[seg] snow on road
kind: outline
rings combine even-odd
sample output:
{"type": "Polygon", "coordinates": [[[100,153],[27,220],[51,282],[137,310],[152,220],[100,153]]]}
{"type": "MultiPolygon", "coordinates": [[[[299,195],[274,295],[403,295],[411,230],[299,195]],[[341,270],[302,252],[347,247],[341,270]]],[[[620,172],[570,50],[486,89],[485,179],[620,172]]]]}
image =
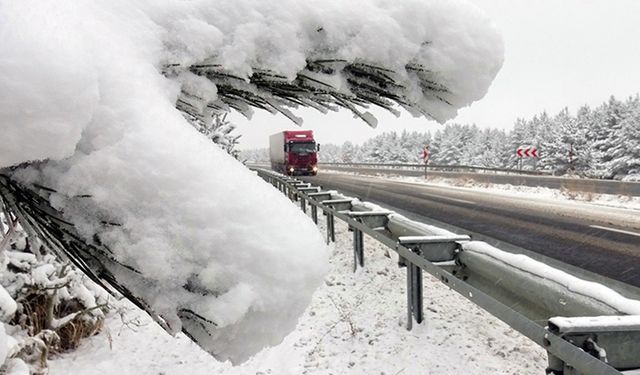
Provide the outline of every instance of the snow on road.
{"type": "Polygon", "coordinates": [[[365,253],[366,267],[353,273],[352,236],[343,223],[336,221],[337,241],[332,247],[331,270],[321,288],[314,294],[312,302],[299,321],[295,331],[285,338],[281,345],[260,352],[246,363],[238,367],[216,361],[183,335],[174,338],[168,335],[141,312],[130,305],[122,305],[123,316],[115,315],[109,319],[105,332],[86,341],[78,351],[64,355],[51,362],[51,373],[103,374],[107,373],[153,375],[164,374],[312,374],[542,374],[546,365],[546,353],[538,346],[431,277],[425,275],[425,322],[410,331],[406,331],[405,269],[398,268],[393,258],[387,257],[385,246],[365,236],[365,253]]]}
{"type": "MultiPolygon", "coordinates": [[[[605,207],[614,208],[620,208],[640,210],[640,198],[627,195],[604,194],[600,194],[576,191],[571,191],[567,189],[554,189],[540,186],[534,187],[506,184],[495,184],[470,180],[455,180],[436,177],[433,178],[429,177],[428,184],[451,187],[452,185],[462,188],[469,188],[512,197],[531,199],[541,201],[555,200],[569,205],[582,204],[596,205],[601,209],[605,207]]],[[[402,179],[408,182],[425,183],[424,178],[410,177],[403,177],[402,179]]]]}

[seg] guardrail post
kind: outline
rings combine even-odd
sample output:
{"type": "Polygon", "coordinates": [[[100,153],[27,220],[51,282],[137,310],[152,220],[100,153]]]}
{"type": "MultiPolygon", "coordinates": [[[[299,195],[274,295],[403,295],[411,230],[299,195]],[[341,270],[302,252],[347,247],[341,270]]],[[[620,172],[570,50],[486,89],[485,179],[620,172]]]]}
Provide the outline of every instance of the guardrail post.
{"type": "Polygon", "coordinates": [[[423,292],[422,269],[410,262],[407,265],[407,322],[407,331],[412,329],[413,318],[419,324],[423,322],[424,317],[423,310],[423,292]]]}
{"type": "MultiPolygon", "coordinates": [[[[371,229],[383,227],[388,221],[388,215],[391,213],[387,211],[349,211],[344,213],[349,216],[357,222],[357,223],[362,224],[371,229]]],[[[360,229],[354,226],[350,226],[349,230],[354,232],[354,273],[359,265],[364,268],[364,249],[363,230],[360,229]]]]}
{"type": "MultiPolygon", "coordinates": [[[[548,320],[547,329],[550,333],[558,336],[596,358],[617,369],[639,370],[640,364],[637,349],[637,343],[640,339],[640,321],[637,316],[627,315],[617,315],[619,316],[581,317],[555,317],[548,320]]],[[[547,350],[549,367],[545,371],[549,374],[581,374],[570,365],[547,350]]],[[[546,345],[552,344],[547,340],[546,345]]]]}
{"type": "MultiPolygon", "coordinates": [[[[430,261],[435,257],[438,261],[443,260],[449,260],[453,259],[454,250],[460,245],[455,241],[467,241],[471,238],[465,234],[461,236],[402,236],[398,237],[398,244],[403,245],[412,252],[430,261]]],[[[412,262],[400,257],[399,266],[407,266],[407,294],[408,314],[407,329],[411,331],[413,318],[419,324],[424,320],[423,305],[423,286],[422,269],[412,262]]]]}
{"type": "Polygon", "coordinates": [[[315,224],[319,223],[318,222],[318,208],[317,203],[327,199],[322,199],[324,198],[331,199],[331,193],[329,192],[325,192],[319,191],[315,193],[311,192],[307,194],[307,199],[308,197],[310,201],[312,218],[315,224]],[[312,200],[316,203],[315,204],[311,204],[311,200],[312,200]]]}
{"type": "Polygon", "coordinates": [[[363,236],[363,232],[356,228],[352,228],[353,232],[353,237],[354,259],[354,273],[357,269],[358,265],[361,267],[364,267],[364,251],[363,236]]]}
{"type": "Polygon", "coordinates": [[[330,236],[331,242],[334,242],[335,244],[335,219],[333,214],[330,214],[330,236]]]}
{"type": "Polygon", "coordinates": [[[296,202],[298,201],[299,194],[295,187],[290,184],[286,182],[283,183],[285,189],[284,191],[287,196],[291,201],[296,202]]]}
{"type": "Polygon", "coordinates": [[[423,281],[422,270],[419,266],[412,265],[408,267],[413,269],[411,273],[413,278],[412,281],[412,308],[415,319],[418,324],[422,323],[424,318],[423,307],[423,281]]]}
{"type": "Polygon", "coordinates": [[[326,212],[326,219],[327,239],[327,245],[331,242],[335,242],[334,217],[330,212],[326,212]]]}
{"type": "MultiPolygon", "coordinates": [[[[320,201],[324,206],[332,208],[336,210],[349,210],[351,207],[351,203],[353,199],[349,198],[350,199],[324,200],[320,201]]],[[[334,215],[328,210],[323,210],[327,217],[327,243],[331,242],[329,241],[335,242],[335,222],[334,215]]]]}
{"type": "Polygon", "coordinates": [[[407,298],[407,320],[406,327],[408,331],[412,330],[413,315],[412,302],[413,302],[412,295],[412,282],[413,278],[412,273],[412,269],[408,263],[407,268],[407,284],[406,288],[407,292],[406,294],[407,298]]]}
{"type": "Polygon", "coordinates": [[[303,196],[299,196],[300,204],[300,206],[303,212],[306,213],[307,213],[306,205],[306,201],[304,197],[303,196]]]}
{"type": "Polygon", "coordinates": [[[331,216],[331,242],[336,242],[336,219],[332,214],[328,216],[331,216]]]}

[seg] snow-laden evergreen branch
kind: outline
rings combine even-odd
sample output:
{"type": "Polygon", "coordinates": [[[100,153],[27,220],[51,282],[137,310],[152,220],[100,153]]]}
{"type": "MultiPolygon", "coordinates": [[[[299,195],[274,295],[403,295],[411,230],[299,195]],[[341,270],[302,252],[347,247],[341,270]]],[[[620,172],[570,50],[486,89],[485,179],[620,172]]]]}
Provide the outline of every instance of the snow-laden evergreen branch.
{"type": "Polygon", "coordinates": [[[235,158],[237,158],[239,153],[235,148],[241,135],[232,134],[236,127],[227,118],[227,113],[221,114],[213,111],[209,111],[196,117],[180,106],[178,108],[184,112],[187,119],[196,130],[235,158]]]}
{"type": "Polygon", "coordinates": [[[448,118],[438,113],[432,113],[430,108],[435,103],[448,107],[455,112],[456,108],[446,97],[453,94],[443,83],[439,83],[437,74],[420,65],[408,65],[400,72],[366,63],[326,59],[308,62],[304,69],[296,74],[295,79],[291,80],[272,71],[253,69],[254,73],[247,80],[224,70],[224,66],[216,64],[201,64],[189,66],[172,65],[165,68],[165,74],[171,77],[182,74],[181,80],[186,80],[190,73],[207,78],[217,89],[214,98],[200,97],[198,93],[189,91],[190,84],[183,88],[177,102],[179,108],[195,118],[207,118],[201,109],[217,112],[237,111],[250,119],[254,108],[261,109],[274,114],[280,113],[298,125],[302,125],[302,119],[294,115],[288,108],[310,107],[324,113],[342,108],[348,110],[372,127],[377,127],[377,121],[372,114],[359,108],[367,109],[372,104],[399,116],[398,108],[402,108],[414,115],[442,121],[448,118]],[[414,90],[418,89],[418,96],[414,90]]]}
{"type": "Polygon", "coordinates": [[[241,362],[268,345],[278,344],[294,327],[326,271],[328,252],[316,228],[281,196],[187,124],[184,113],[197,123],[209,126],[208,117],[232,109],[249,116],[253,108],[279,113],[299,123],[294,107],[309,107],[324,111],[345,108],[370,124],[376,123],[363,107],[376,105],[397,113],[402,107],[415,115],[429,116],[442,121],[455,115],[457,110],[483,97],[503,62],[502,39],[486,16],[466,2],[431,0],[382,1],[288,0],[277,2],[245,0],[59,2],[44,0],[35,7],[28,2],[9,2],[3,10],[0,32],[0,61],[0,122],[4,125],[0,142],[1,194],[30,235],[41,237],[46,246],[67,258],[95,281],[130,298],[172,334],[182,330],[215,357],[241,362]]]}

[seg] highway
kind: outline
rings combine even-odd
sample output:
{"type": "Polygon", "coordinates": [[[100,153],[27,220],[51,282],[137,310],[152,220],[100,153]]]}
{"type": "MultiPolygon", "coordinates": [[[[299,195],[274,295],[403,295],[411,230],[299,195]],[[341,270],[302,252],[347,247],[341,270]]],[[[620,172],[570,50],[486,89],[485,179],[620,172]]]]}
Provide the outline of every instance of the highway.
{"type": "Polygon", "coordinates": [[[482,240],[503,248],[508,247],[521,248],[640,288],[640,211],[610,208],[570,202],[554,202],[520,197],[506,196],[476,190],[392,181],[371,177],[324,172],[314,177],[301,177],[305,181],[377,204],[396,211],[418,221],[442,226],[459,234],[471,234],[474,239],[482,240]]]}
{"type": "MultiPolygon", "coordinates": [[[[507,184],[535,187],[539,186],[554,189],[565,189],[587,193],[606,194],[617,194],[631,196],[640,196],[640,182],[627,182],[581,178],[571,178],[556,176],[539,176],[519,174],[510,174],[486,172],[482,173],[477,172],[447,171],[432,168],[428,170],[428,175],[451,179],[473,180],[480,183],[507,184]]],[[[369,174],[373,175],[381,174],[420,177],[424,176],[424,169],[408,168],[370,167],[332,164],[325,166],[321,165],[321,170],[337,170],[347,172],[355,172],[361,174],[369,174]]]]}

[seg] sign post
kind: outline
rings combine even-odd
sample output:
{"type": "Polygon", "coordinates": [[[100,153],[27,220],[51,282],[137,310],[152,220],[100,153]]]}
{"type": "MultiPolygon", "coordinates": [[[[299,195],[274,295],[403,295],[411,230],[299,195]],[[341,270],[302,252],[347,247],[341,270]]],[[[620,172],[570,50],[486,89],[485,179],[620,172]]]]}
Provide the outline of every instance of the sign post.
{"type": "Polygon", "coordinates": [[[573,143],[570,143],[569,146],[568,158],[569,160],[569,169],[573,172],[575,172],[575,167],[574,163],[575,159],[574,160],[575,153],[573,147],[573,143]]]}
{"type": "Polygon", "coordinates": [[[427,176],[427,168],[430,155],[429,144],[425,145],[423,151],[422,156],[425,167],[425,173],[424,175],[426,180],[427,176]]]}

